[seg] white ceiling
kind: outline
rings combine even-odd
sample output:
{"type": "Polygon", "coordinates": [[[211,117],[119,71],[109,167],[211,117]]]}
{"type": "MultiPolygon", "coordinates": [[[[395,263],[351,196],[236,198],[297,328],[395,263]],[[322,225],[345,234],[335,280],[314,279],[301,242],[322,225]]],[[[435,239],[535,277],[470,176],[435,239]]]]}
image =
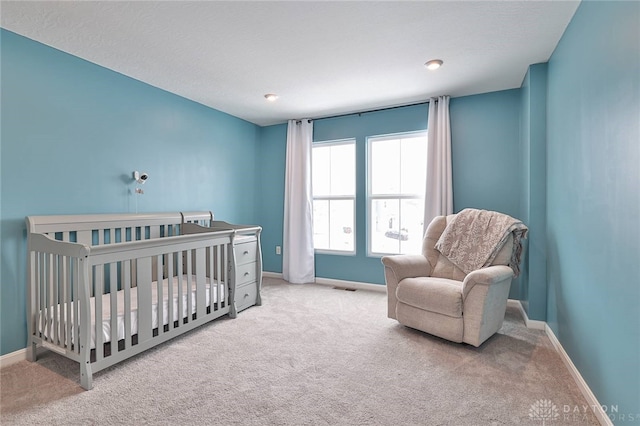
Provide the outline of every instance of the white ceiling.
{"type": "Polygon", "coordinates": [[[43,2],[1,1],[1,27],[149,84],[260,125],[280,123],[293,118],[314,118],[419,102],[438,95],[462,96],[520,87],[528,65],[547,61],[578,6],[578,1],[366,1],[345,2],[309,1],[197,1],[193,2],[143,1],[47,1],[43,2]],[[422,64],[433,58],[443,59],[444,65],[437,71],[427,71],[422,64]],[[263,99],[265,93],[277,93],[280,99],[272,103],[263,99]]]}

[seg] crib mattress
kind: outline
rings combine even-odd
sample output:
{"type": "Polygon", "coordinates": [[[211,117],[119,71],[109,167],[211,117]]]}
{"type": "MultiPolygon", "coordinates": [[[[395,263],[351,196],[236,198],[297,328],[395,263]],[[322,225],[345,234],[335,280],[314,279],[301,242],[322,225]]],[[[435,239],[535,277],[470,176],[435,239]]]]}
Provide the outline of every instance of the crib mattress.
{"type": "MultiPolygon", "coordinates": [[[[190,293],[191,305],[191,312],[196,314],[196,281],[195,276],[191,276],[191,291],[187,291],[188,281],[188,275],[182,275],[182,313],[179,312],[179,302],[178,289],[180,281],[178,277],[172,277],[172,321],[174,322],[188,317],[188,309],[187,298],[190,293]]],[[[102,295],[101,299],[102,305],[102,343],[111,342],[111,293],[102,295]]],[[[117,292],[117,332],[118,340],[125,339],[125,294],[123,289],[117,292]]],[[[131,287],[130,292],[130,318],[131,336],[138,333],[138,297],[137,287],[131,287]]],[[[168,293],[169,279],[164,279],[162,284],[163,288],[162,293],[162,325],[169,325],[169,297],[168,293]]],[[[159,325],[158,304],[158,283],[152,282],[152,328],[156,329],[159,325]]],[[[205,297],[205,306],[210,306],[218,302],[218,287],[215,283],[211,292],[210,278],[206,278],[205,297]],[[210,299],[213,292],[213,300],[210,299]]],[[[91,313],[91,349],[95,349],[96,339],[96,328],[95,297],[91,297],[90,301],[91,313]]],[[[58,321],[58,336],[62,336],[62,329],[70,330],[65,326],[67,303],[57,305],[58,321]]],[[[45,337],[49,338],[48,334],[53,331],[53,312],[50,310],[49,325],[43,332],[41,324],[40,331],[45,337]]],[[[221,283],[221,300],[225,300],[225,284],[221,283]]],[[[74,326],[73,309],[71,315],[71,330],[74,326]]],[[[71,344],[75,343],[71,334],[71,344]]]]}

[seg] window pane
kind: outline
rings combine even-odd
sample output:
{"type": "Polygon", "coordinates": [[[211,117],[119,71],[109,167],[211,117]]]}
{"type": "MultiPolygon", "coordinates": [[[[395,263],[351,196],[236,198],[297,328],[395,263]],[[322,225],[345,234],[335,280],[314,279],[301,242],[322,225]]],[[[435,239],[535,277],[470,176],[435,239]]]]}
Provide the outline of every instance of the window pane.
{"type": "Polygon", "coordinates": [[[401,237],[400,231],[400,204],[398,199],[377,199],[372,201],[371,205],[370,224],[370,238],[371,252],[378,253],[400,253],[400,248],[399,241],[401,237]]]}
{"type": "Polygon", "coordinates": [[[397,140],[388,140],[374,141],[370,142],[370,148],[371,162],[370,166],[371,194],[398,194],[400,191],[400,172],[401,168],[400,155],[400,147],[397,140]]]}
{"type": "Polygon", "coordinates": [[[355,251],[354,224],[354,204],[353,200],[314,200],[314,248],[322,250],[355,251]]]}
{"type": "Polygon", "coordinates": [[[329,200],[313,200],[313,219],[314,241],[314,249],[329,249],[329,200]]]}
{"type": "Polygon", "coordinates": [[[331,152],[329,146],[324,147],[313,147],[312,152],[312,178],[313,192],[314,196],[322,196],[330,194],[330,166],[331,162],[330,157],[331,152]]]}
{"type": "Polygon", "coordinates": [[[402,237],[400,240],[400,254],[416,254],[421,253],[423,232],[424,203],[422,199],[406,199],[400,201],[400,226],[402,237]]]}
{"type": "Polygon", "coordinates": [[[397,254],[421,253],[422,241],[423,203],[422,199],[373,199],[371,205],[371,230],[370,237],[372,253],[397,254]]]}
{"type": "Polygon", "coordinates": [[[401,188],[401,193],[407,195],[413,195],[424,196],[426,181],[426,160],[427,150],[426,137],[416,138],[418,137],[402,139],[400,144],[401,154],[401,159],[402,167],[400,168],[401,188]]]}
{"type": "Polygon", "coordinates": [[[346,144],[344,145],[335,145],[330,147],[330,157],[331,161],[330,168],[330,195],[355,195],[355,144],[346,144]]]}
{"type": "Polygon", "coordinates": [[[330,231],[329,229],[330,239],[329,248],[333,250],[350,251],[354,251],[354,202],[351,200],[330,200],[329,204],[330,217],[329,220],[330,231]]]}

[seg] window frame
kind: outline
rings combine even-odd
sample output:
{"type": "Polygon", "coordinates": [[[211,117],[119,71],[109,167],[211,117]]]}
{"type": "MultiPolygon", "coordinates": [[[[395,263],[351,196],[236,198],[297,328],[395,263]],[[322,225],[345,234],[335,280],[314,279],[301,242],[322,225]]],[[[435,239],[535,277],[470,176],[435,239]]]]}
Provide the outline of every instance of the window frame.
{"type": "MultiPolygon", "coordinates": [[[[329,201],[336,200],[351,200],[353,203],[353,213],[351,234],[353,239],[353,250],[321,249],[315,248],[315,240],[314,243],[314,252],[317,254],[340,255],[345,256],[356,256],[357,252],[357,242],[356,235],[357,224],[356,220],[357,176],[357,148],[356,137],[331,140],[317,141],[312,142],[312,166],[313,164],[313,153],[315,148],[344,145],[352,145],[354,151],[353,178],[354,190],[353,195],[330,195],[314,196],[312,187],[312,205],[317,200],[325,200],[329,201]]],[[[313,169],[312,171],[312,184],[313,182],[313,169]]],[[[315,216],[314,223],[315,225],[315,216]]]]}
{"type": "MultiPolygon", "coordinates": [[[[398,199],[400,203],[404,200],[423,200],[423,213],[424,211],[424,201],[425,195],[410,194],[399,194],[393,193],[372,195],[373,174],[372,151],[372,142],[393,140],[398,139],[405,139],[413,137],[424,137],[425,139],[429,136],[426,129],[420,130],[388,134],[367,136],[366,139],[366,219],[365,223],[366,229],[366,253],[368,257],[380,258],[384,256],[402,254],[400,253],[390,253],[373,251],[372,246],[372,235],[373,229],[372,218],[373,204],[374,200],[389,199],[398,199]]],[[[401,210],[399,210],[399,216],[401,216],[401,210]]],[[[426,157],[425,159],[425,168],[426,166],[426,157]]]]}

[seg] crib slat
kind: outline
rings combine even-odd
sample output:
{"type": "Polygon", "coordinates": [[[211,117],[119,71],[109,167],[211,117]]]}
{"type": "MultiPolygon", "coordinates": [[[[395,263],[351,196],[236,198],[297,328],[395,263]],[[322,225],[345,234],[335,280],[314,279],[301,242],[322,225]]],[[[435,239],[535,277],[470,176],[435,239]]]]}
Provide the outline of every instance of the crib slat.
{"type": "Polygon", "coordinates": [[[72,284],[69,273],[70,269],[70,259],[65,256],[63,264],[64,298],[65,314],[66,320],[64,329],[65,335],[64,334],[65,344],[67,349],[71,349],[72,345],[72,337],[73,330],[71,313],[72,311],[72,284]]]}
{"type": "Polygon", "coordinates": [[[178,292],[177,296],[178,302],[178,310],[177,315],[178,327],[182,325],[183,321],[183,296],[182,298],[183,292],[183,269],[182,260],[185,252],[178,252],[177,261],[176,260],[177,268],[177,274],[178,292]]]}
{"type": "MultiPolygon", "coordinates": [[[[212,247],[213,256],[212,265],[211,286],[211,290],[213,294],[212,297],[216,296],[215,297],[215,310],[221,309],[220,300],[221,296],[220,289],[221,289],[220,282],[220,264],[221,262],[219,250],[220,250],[219,245],[215,245],[217,246],[212,247]]],[[[212,311],[213,309],[214,302],[212,300],[212,311]]]]}
{"type": "Polygon", "coordinates": [[[58,267],[59,286],[58,295],[58,331],[59,335],[58,337],[60,346],[65,347],[66,325],[66,290],[67,286],[65,270],[66,257],[59,254],[57,263],[58,267]]]}
{"type": "Polygon", "coordinates": [[[215,245],[207,248],[208,257],[207,264],[207,276],[209,279],[209,288],[210,298],[209,305],[211,314],[215,309],[215,303],[216,287],[214,286],[215,256],[215,245]]]}
{"type": "Polygon", "coordinates": [[[152,305],[151,284],[152,280],[151,257],[137,258],[137,287],[138,305],[137,309],[138,315],[138,343],[142,343],[152,338],[152,305]]]}
{"type": "Polygon", "coordinates": [[[156,282],[157,290],[157,323],[158,335],[164,334],[163,309],[163,283],[164,285],[163,276],[163,255],[156,256],[156,274],[157,278],[156,282]]]}
{"type": "Polygon", "coordinates": [[[192,277],[193,273],[192,254],[192,250],[186,251],[187,257],[187,270],[186,274],[187,282],[187,295],[186,299],[187,307],[187,323],[191,321],[193,312],[193,306],[192,299],[194,295],[193,292],[193,282],[192,277]]]}
{"type": "Polygon", "coordinates": [[[117,262],[113,262],[109,264],[110,278],[110,327],[111,355],[118,351],[118,316],[117,295],[118,291],[117,282],[117,262]]]}
{"type": "Polygon", "coordinates": [[[174,327],[173,321],[174,316],[173,305],[173,283],[174,279],[173,270],[174,260],[178,254],[172,253],[167,255],[167,268],[168,290],[168,294],[167,298],[168,302],[168,330],[171,331],[174,327]]]}
{"type": "Polygon", "coordinates": [[[196,283],[196,318],[203,318],[206,314],[206,267],[205,260],[206,250],[205,246],[200,248],[196,249],[195,267],[196,283]]]}
{"type": "Polygon", "coordinates": [[[52,281],[51,279],[53,290],[51,307],[52,315],[52,325],[53,329],[52,336],[52,341],[55,345],[59,345],[58,321],[59,307],[60,309],[58,294],[58,289],[60,284],[59,279],[59,272],[58,268],[59,256],[51,254],[51,258],[52,262],[51,275],[52,281]]]}
{"type": "Polygon", "coordinates": [[[124,347],[125,352],[132,344],[131,333],[131,263],[130,259],[122,262],[122,280],[121,278],[124,294],[124,326],[125,330],[124,347]]]}
{"type": "Polygon", "coordinates": [[[92,267],[93,271],[93,275],[95,310],[95,323],[91,331],[94,331],[95,341],[95,350],[96,362],[100,362],[103,357],[103,335],[102,318],[103,316],[102,297],[104,290],[104,265],[96,265],[92,267]]]}
{"type": "Polygon", "coordinates": [[[41,262],[40,269],[40,289],[41,305],[40,309],[41,321],[41,327],[40,329],[44,338],[49,335],[48,332],[48,319],[47,310],[48,301],[47,292],[47,283],[46,279],[47,273],[47,263],[46,261],[48,257],[45,253],[40,253],[41,262]]]}
{"type": "Polygon", "coordinates": [[[221,274],[223,277],[222,285],[224,290],[224,298],[221,297],[223,307],[228,307],[231,300],[232,295],[230,291],[231,285],[229,278],[229,251],[232,250],[232,246],[230,243],[226,243],[221,246],[221,253],[222,261],[221,274]]]}
{"type": "MultiPolygon", "coordinates": [[[[152,239],[156,239],[160,238],[160,225],[152,225],[150,226],[142,227],[143,231],[142,239],[152,239]],[[148,231],[148,238],[147,237],[147,229],[148,231]]],[[[157,270],[158,262],[158,257],[156,256],[151,257],[152,263],[152,281],[156,281],[161,280],[161,274],[158,274],[158,268],[157,270]]]]}
{"type": "Polygon", "coordinates": [[[41,317],[41,312],[42,308],[41,303],[41,291],[42,293],[40,276],[41,272],[41,253],[35,252],[33,255],[33,265],[34,273],[32,279],[34,280],[33,287],[35,293],[34,296],[34,327],[33,332],[36,336],[40,336],[42,330],[41,317]]]}
{"type": "Polygon", "coordinates": [[[81,345],[80,341],[79,330],[81,325],[80,306],[79,280],[80,272],[80,261],[76,258],[72,258],[73,270],[72,278],[73,284],[73,296],[74,300],[73,305],[73,313],[74,317],[73,334],[74,349],[75,353],[80,354],[80,349],[81,345]]]}
{"type": "Polygon", "coordinates": [[[53,323],[54,317],[53,313],[55,305],[53,298],[54,286],[53,261],[54,254],[48,252],[45,258],[47,268],[45,276],[46,278],[46,301],[47,299],[46,308],[47,336],[47,341],[54,342],[54,335],[53,323]]]}

